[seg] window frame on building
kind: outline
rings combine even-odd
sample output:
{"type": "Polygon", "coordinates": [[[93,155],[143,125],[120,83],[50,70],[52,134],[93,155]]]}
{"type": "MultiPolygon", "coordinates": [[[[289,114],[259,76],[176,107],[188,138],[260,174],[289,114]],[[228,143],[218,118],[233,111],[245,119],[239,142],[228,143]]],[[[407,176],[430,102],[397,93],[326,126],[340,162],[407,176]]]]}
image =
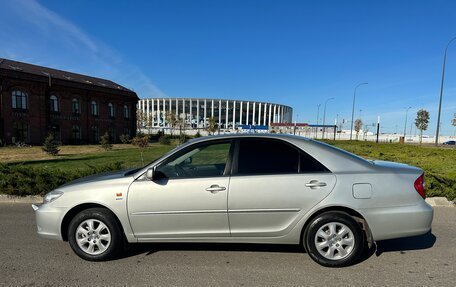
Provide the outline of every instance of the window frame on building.
{"type": "Polygon", "coordinates": [[[73,98],[72,101],[72,113],[76,115],[79,115],[81,112],[80,106],[80,102],[78,98],[73,98]]]}
{"type": "Polygon", "coordinates": [[[108,115],[110,118],[114,118],[115,116],[115,110],[114,103],[113,105],[110,101],[108,104],[108,115]]]}
{"type": "Polygon", "coordinates": [[[50,108],[50,112],[56,113],[59,112],[59,101],[58,97],[54,94],[52,94],[49,99],[50,108]]]}
{"type": "Polygon", "coordinates": [[[108,131],[109,139],[111,143],[116,142],[116,129],[113,127],[109,127],[108,131]]]}
{"type": "Polygon", "coordinates": [[[77,141],[81,140],[81,127],[78,125],[72,125],[72,131],[71,138],[72,140],[77,141]]]}
{"type": "Polygon", "coordinates": [[[124,120],[125,119],[130,119],[130,109],[128,104],[124,104],[123,111],[124,120]]]}
{"type": "Polygon", "coordinates": [[[22,110],[28,110],[28,94],[24,91],[20,89],[13,89],[11,93],[12,105],[11,105],[13,109],[22,110]]]}
{"type": "Polygon", "coordinates": [[[15,121],[13,124],[13,131],[14,143],[28,143],[30,138],[30,128],[28,123],[24,121],[15,121]]]}
{"type": "Polygon", "coordinates": [[[98,126],[92,126],[91,129],[91,137],[92,143],[99,143],[100,139],[100,135],[99,128],[98,126]]]}
{"type": "Polygon", "coordinates": [[[99,110],[98,101],[94,100],[92,100],[91,103],[91,115],[97,117],[99,116],[99,110]]]}

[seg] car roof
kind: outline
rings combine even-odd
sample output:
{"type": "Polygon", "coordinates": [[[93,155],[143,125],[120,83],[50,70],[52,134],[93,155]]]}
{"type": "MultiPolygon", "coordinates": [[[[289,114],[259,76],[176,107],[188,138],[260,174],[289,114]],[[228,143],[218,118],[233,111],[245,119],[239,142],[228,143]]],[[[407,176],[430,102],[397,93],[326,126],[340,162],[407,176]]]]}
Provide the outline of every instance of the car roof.
{"type": "Polygon", "coordinates": [[[214,135],[206,136],[190,140],[188,143],[192,143],[201,142],[219,139],[223,139],[244,138],[262,138],[279,139],[292,140],[309,141],[309,142],[314,140],[305,137],[292,135],[288,134],[268,134],[248,133],[245,133],[241,134],[232,134],[214,135]]]}

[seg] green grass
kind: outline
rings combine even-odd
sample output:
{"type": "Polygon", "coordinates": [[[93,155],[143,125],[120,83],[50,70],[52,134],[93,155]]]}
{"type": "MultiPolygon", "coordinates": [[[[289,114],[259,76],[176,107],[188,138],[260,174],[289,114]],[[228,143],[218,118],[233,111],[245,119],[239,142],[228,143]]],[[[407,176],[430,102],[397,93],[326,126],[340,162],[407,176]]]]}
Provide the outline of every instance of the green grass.
{"type": "MultiPolygon", "coordinates": [[[[48,157],[36,159],[32,157],[27,160],[23,160],[17,161],[13,159],[8,162],[8,165],[20,165],[35,168],[60,169],[84,169],[90,167],[101,167],[109,163],[120,162],[123,168],[130,168],[143,166],[139,149],[130,145],[115,145],[113,150],[107,151],[103,150],[100,146],[76,146],[73,151],[68,152],[67,148],[66,152],[55,157],[48,157]]],[[[161,156],[173,148],[174,146],[155,144],[151,144],[148,148],[144,150],[144,165],[161,156]]],[[[14,153],[18,153],[28,148],[9,148],[9,152],[14,153]]],[[[42,153],[40,150],[36,153],[42,153]]]]}
{"type": "MultiPolygon", "coordinates": [[[[113,151],[105,151],[99,146],[63,146],[58,157],[47,156],[39,147],[25,148],[10,147],[6,148],[0,148],[0,193],[27,195],[28,194],[42,194],[51,189],[72,179],[94,173],[122,168],[142,167],[139,149],[130,145],[114,145],[113,151]]],[[[427,195],[432,196],[445,196],[451,200],[456,198],[456,149],[427,146],[392,144],[376,144],[371,142],[353,141],[325,141],[328,143],[368,159],[376,159],[406,163],[422,168],[426,172],[427,195]]],[[[156,144],[149,146],[144,152],[144,162],[147,163],[159,157],[175,146],[156,144]]]]}

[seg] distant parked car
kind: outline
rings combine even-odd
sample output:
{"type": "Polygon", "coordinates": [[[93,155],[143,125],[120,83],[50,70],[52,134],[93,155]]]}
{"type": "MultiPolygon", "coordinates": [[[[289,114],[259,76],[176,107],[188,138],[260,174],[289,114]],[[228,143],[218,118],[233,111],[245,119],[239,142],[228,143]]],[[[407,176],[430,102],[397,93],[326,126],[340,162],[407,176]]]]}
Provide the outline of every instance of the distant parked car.
{"type": "Polygon", "coordinates": [[[182,145],[143,168],[83,178],[58,188],[45,196],[43,204],[34,206],[39,234],[45,237],[67,241],[76,254],[85,260],[98,261],[114,258],[121,251],[125,241],[132,243],[149,242],[199,242],[301,244],[313,260],[324,266],[336,267],[350,265],[357,262],[366,249],[366,245],[372,246],[376,241],[424,234],[432,228],[433,208],[425,202],[423,171],[417,167],[384,161],[368,161],[324,143],[299,137],[282,135],[225,135],[199,138],[182,145]]]}
{"type": "Polygon", "coordinates": [[[443,145],[456,145],[456,141],[454,140],[451,140],[444,142],[443,145]]]}

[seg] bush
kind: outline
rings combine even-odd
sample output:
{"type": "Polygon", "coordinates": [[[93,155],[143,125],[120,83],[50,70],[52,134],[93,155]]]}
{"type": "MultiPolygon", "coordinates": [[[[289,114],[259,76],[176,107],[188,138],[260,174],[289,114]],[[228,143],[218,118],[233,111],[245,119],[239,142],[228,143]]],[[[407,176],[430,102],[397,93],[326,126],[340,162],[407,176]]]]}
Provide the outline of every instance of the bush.
{"type": "Polygon", "coordinates": [[[49,133],[45,140],[43,144],[42,150],[48,154],[50,155],[57,156],[60,150],[59,149],[59,144],[55,139],[53,134],[51,133],[49,133]]]}
{"type": "Polygon", "coordinates": [[[100,139],[100,143],[103,149],[107,151],[108,150],[112,150],[113,146],[110,142],[110,137],[108,133],[106,132],[100,139]]]}
{"type": "Polygon", "coordinates": [[[165,145],[170,145],[171,143],[171,136],[167,135],[161,135],[163,136],[159,137],[159,140],[158,140],[160,144],[165,145]]]}
{"type": "Polygon", "coordinates": [[[5,194],[21,196],[32,195],[42,195],[64,184],[76,179],[87,176],[103,172],[116,171],[122,169],[122,162],[116,162],[97,167],[88,165],[86,169],[70,169],[66,170],[38,167],[34,168],[22,165],[10,165],[0,164],[0,190],[5,194]]]}
{"type": "Polygon", "coordinates": [[[202,136],[201,135],[199,131],[200,130],[198,130],[194,137],[194,138],[198,138],[202,136]]]}
{"type": "Polygon", "coordinates": [[[130,141],[130,136],[127,134],[123,134],[119,136],[119,138],[121,142],[121,143],[126,144],[130,143],[131,139],[130,141]]]}

